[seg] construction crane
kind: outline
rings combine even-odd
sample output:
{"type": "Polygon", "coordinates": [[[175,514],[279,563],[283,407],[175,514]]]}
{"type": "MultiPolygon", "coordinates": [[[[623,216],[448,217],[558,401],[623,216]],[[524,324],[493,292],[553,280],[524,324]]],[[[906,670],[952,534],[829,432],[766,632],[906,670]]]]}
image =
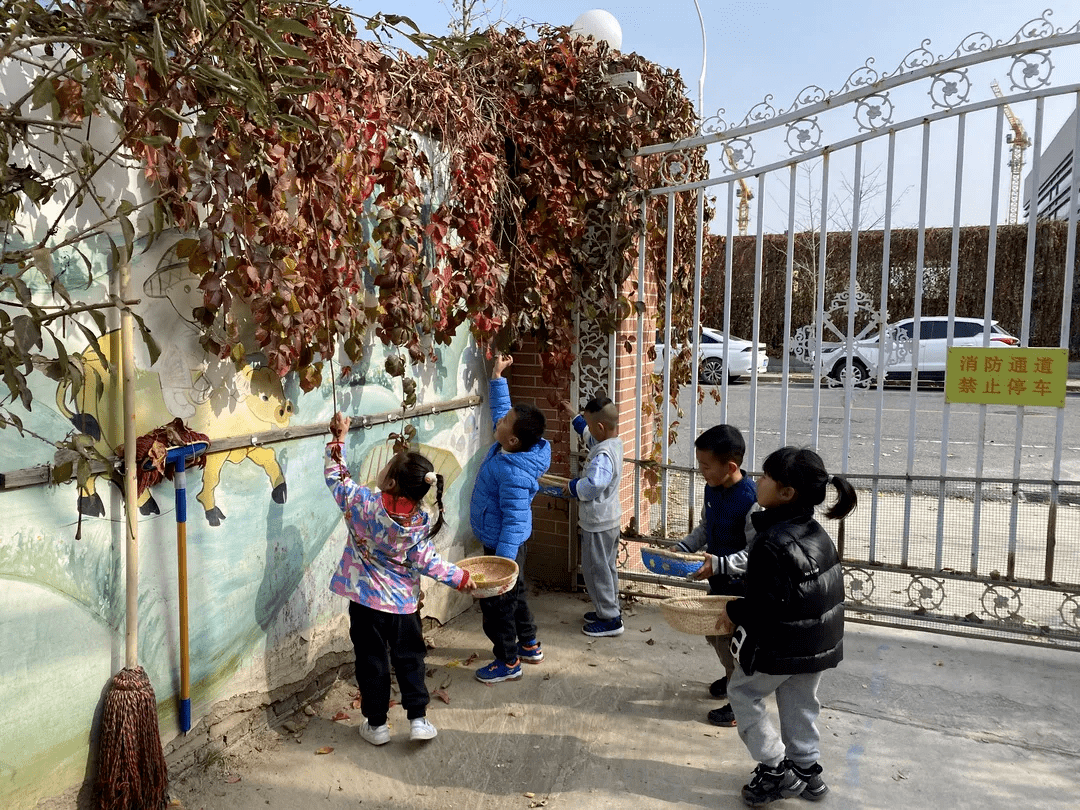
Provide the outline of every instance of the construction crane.
{"type": "MultiPolygon", "coordinates": [[[[749,203],[753,198],[753,194],[745,180],[739,179],[739,186],[736,190],[736,195],[739,199],[737,221],[739,235],[744,237],[747,233],[749,222],[749,203]]],[[[725,157],[732,171],[738,171],[733,152],[729,145],[724,145],[725,157]]]]}
{"type": "MultiPolygon", "coordinates": [[[[1024,158],[1024,150],[1032,144],[1020,122],[1006,102],[1003,106],[1003,111],[1012,129],[1011,133],[1006,136],[1006,143],[1011,144],[1011,157],[1009,162],[1010,174],[1010,192],[1009,201],[1008,224],[1017,224],[1019,216],[1020,200],[1020,191],[1024,158]]],[[[1002,92],[996,80],[990,83],[996,97],[1003,98],[1002,92]]]]}

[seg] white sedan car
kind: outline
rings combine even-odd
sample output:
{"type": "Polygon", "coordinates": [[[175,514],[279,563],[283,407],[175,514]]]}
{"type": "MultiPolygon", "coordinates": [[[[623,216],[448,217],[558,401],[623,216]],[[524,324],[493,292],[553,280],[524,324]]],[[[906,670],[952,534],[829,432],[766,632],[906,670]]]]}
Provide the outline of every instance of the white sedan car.
{"type": "MultiPolygon", "coordinates": [[[[756,363],[759,374],[765,372],[769,363],[765,343],[758,343],[756,354],[752,342],[732,336],[729,341],[723,332],[702,326],[699,341],[700,354],[699,359],[699,380],[700,384],[717,385],[723,382],[725,342],[728,347],[728,379],[733,380],[750,375],[756,363]]],[[[665,346],[663,342],[663,333],[658,331],[656,345],[657,358],[653,369],[657,373],[662,373],[665,361],[665,346]]],[[[676,344],[676,352],[682,349],[682,344],[676,344]]]]}
{"type": "MultiPolygon", "coordinates": [[[[985,325],[983,319],[954,317],[952,341],[948,340],[948,318],[944,316],[932,316],[919,319],[919,337],[915,337],[914,318],[903,319],[885,329],[885,359],[886,379],[910,378],[917,352],[919,379],[944,380],[947,350],[950,346],[967,347],[979,347],[984,345],[985,325]]],[[[829,377],[842,382],[849,373],[857,384],[864,383],[875,377],[879,358],[879,342],[876,334],[854,342],[852,346],[850,365],[846,343],[825,345],[821,351],[822,368],[829,377]]],[[[1020,341],[992,320],[987,343],[993,348],[1018,346],[1020,341]]]]}

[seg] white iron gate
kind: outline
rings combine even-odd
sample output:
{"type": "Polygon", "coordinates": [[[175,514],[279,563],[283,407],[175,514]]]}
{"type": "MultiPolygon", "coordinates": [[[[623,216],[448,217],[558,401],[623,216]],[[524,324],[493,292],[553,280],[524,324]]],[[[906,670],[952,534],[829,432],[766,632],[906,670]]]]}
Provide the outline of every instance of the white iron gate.
{"type": "MultiPolygon", "coordinates": [[[[850,618],[1080,649],[1080,439],[1074,394],[1062,408],[957,404],[947,401],[941,388],[922,385],[919,374],[936,370],[930,349],[963,344],[967,324],[978,330],[977,346],[999,346],[997,328],[1023,345],[1068,348],[1078,360],[1074,263],[1080,184],[1073,182],[1072,156],[1080,151],[1080,25],[1056,29],[1045,14],[1006,41],[971,34],[948,56],[917,47],[892,73],[879,73],[866,63],[836,92],[808,86],[787,109],[762,102],[737,123],[706,119],[700,137],[641,150],[667,161],[671,183],[649,190],[644,212],[667,211],[671,241],[676,199],[697,206],[698,240],[694,264],[678,265],[669,244],[666,289],[682,274],[693,273],[692,378],[697,379],[702,325],[749,338],[754,358],[765,339],[770,371],[764,375],[754,362],[742,384],[723,379],[700,404],[692,386],[677,400],[667,397],[650,425],[645,389],[638,392],[638,443],[628,442],[627,478],[633,477],[636,539],[628,539],[623,561],[630,589],[652,592],[686,584],[642,572],[637,543],[679,539],[699,514],[691,441],[702,429],[722,421],[737,425],[748,439],[744,468],[755,475],[768,451],[789,444],[815,446],[832,472],[846,474],[859,491],[860,508],[841,525],[829,524],[844,557],[850,618]],[[678,420],[676,443],[663,442],[658,503],[643,496],[653,427],[666,437],[678,420]],[[716,175],[689,177],[687,151],[706,149],[716,175]],[[910,380],[894,384],[882,370],[906,359],[910,380]],[[1056,212],[1057,224],[1037,221],[1043,211],[1056,212]]],[[[656,330],[666,346],[672,346],[670,307],[662,304],[657,322],[639,306],[638,347],[649,346],[656,330]]],[[[736,373],[731,339],[720,354],[724,368],[736,373]]],[[[652,363],[640,350],[636,356],[638,380],[652,363]]],[[[670,352],[659,373],[667,392],[670,352]]],[[[648,287],[642,262],[638,289],[648,287]]]]}

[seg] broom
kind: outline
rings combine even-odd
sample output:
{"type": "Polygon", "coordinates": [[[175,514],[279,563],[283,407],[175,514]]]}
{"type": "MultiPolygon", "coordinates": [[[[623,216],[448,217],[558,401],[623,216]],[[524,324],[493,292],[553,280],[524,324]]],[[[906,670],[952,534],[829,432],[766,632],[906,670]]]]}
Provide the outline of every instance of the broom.
{"type": "Polygon", "coordinates": [[[130,267],[125,257],[120,264],[120,291],[123,304],[120,322],[123,389],[126,536],[125,540],[126,604],[125,667],[113,676],[106,689],[99,742],[98,767],[95,789],[100,810],[159,810],[167,805],[168,772],[160,740],[155,693],[147,675],[137,662],[139,571],[134,390],[133,322],[129,306],[130,267]]]}

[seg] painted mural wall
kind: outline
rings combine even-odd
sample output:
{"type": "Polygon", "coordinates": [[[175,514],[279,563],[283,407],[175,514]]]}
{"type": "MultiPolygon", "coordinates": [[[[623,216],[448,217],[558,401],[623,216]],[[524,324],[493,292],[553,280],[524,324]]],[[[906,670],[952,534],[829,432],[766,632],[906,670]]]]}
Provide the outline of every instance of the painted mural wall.
{"type": "MultiPolygon", "coordinates": [[[[362,425],[363,417],[401,410],[401,381],[384,372],[385,349],[374,340],[362,364],[351,364],[341,355],[321,388],[305,395],[291,378],[280,379],[251,356],[241,369],[203,354],[189,316],[200,297],[196,283],[163,240],[135,255],[132,269],[139,312],[163,350],[154,363],[136,336],[137,431],[142,434],[177,417],[211,439],[206,468],[187,472],[187,540],[192,722],[197,725],[213,705],[239,695],[268,693],[302,679],[325,652],[349,650],[345,600],[328,592],[328,583],[346,541],[341,516],[322,479],[323,451],[328,434],[267,443],[270,430],[327,425],[335,405],[362,425]],[[215,443],[247,437],[238,449],[214,452],[215,443]]],[[[0,808],[22,808],[78,788],[91,774],[92,732],[108,679],[124,665],[124,512],[120,489],[103,475],[83,487],[39,485],[0,491],[0,790],[0,808]]],[[[24,415],[25,432],[0,430],[0,473],[52,463],[56,442],[78,427],[107,452],[123,443],[116,323],[93,348],[74,327],[67,332],[67,350],[81,365],[89,382],[77,394],[34,374],[32,411],[24,415]]],[[[140,500],[139,663],[146,669],[157,695],[163,745],[178,735],[179,657],[175,494],[168,479],[148,489],[140,500]]],[[[492,436],[486,402],[405,420],[416,426],[419,445],[446,478],[447,527],[436,540],[440,553],[452,561],[476,552],[468,530],[468,500],[476,467],[492,436]]],[[[486,393],[485,362],[465,336],[435,351],[439,361],[413,368],[421,407],[486,393]]],[[[54,254],[54,269],[87,303],[107,300],[114,275],[104,237],[86,264],[75,252],[54,254]]],[[[397,422],[352,431],[346,448],[355,479],[372,480],[391,450],[386,437],[403,426],[397,422]]],[[[424,614],[443,620],[471,604],[470,599],[427,580],[424,614]]],[[[44,278],[23,275],[45,302],[50,291],[44,278]]]]}

